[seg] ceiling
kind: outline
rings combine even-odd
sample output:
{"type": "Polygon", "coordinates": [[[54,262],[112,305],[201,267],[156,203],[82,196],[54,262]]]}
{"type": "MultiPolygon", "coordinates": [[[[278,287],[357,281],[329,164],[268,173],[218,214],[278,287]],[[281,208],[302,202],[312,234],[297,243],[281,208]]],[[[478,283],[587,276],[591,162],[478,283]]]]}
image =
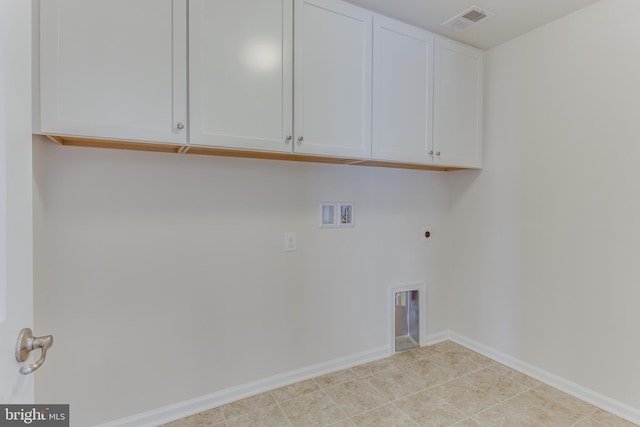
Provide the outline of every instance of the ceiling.
{"type": "Polygon", "coordinates": [[[594,3],[600,0],[346,0],[351,3],[427,30],[462,42],[483,49],[489,49],[577,10],[594,3]],[[457,32],[442,26],[442,23],[473,6],[475,6],[496,14],[474,25],[463,32],[457,32]]]}

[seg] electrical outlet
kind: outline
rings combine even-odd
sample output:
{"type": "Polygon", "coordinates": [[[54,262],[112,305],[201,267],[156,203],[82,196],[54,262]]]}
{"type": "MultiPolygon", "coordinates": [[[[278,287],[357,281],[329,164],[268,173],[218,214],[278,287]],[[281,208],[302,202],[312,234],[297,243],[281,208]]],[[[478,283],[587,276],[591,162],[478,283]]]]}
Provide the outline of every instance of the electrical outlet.
{"type": "Polygon", "coordinates": [[[284,251],[287,252],[293,252],[297,250],[297,237],[295,232],[285,232],[284,235],[284,251]]]}
{"type": "Polygon", "coordinates": [[[431,227],[426,226],[421,228],[421,241],[424,242],[430,241],[433,237],[432,236],[432,232],[431,227]]]}

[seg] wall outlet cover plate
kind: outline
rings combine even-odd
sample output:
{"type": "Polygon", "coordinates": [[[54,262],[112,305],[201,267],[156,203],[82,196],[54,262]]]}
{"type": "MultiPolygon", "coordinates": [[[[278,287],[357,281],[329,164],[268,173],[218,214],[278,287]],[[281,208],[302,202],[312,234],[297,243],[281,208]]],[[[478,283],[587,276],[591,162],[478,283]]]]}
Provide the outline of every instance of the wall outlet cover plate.
{"type": "Polygon", "coordinates": [[[293,252],[297,250],[297,236],[295,232],[285,232],[284,235],[284,246],[283,250],[286,252],[293,252]]]}

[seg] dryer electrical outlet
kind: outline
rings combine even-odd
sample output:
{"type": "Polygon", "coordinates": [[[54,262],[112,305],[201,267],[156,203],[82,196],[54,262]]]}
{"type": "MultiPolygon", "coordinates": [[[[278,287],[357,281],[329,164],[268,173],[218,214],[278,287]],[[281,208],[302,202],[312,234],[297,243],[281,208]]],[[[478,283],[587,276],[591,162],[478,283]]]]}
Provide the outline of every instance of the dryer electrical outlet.
{"type": "Polygon", "coordinates": [[[426,226],[421,228],[421,241],[423,242],[427,242],[432,240],[433,239],[432,235],[433,236],[431,227],[426,226]]]}

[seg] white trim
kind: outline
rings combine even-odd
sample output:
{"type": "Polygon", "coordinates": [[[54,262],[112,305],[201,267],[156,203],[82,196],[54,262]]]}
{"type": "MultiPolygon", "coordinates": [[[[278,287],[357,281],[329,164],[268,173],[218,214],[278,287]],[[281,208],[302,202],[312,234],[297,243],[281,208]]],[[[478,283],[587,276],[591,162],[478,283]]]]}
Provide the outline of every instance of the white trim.
{"type": "Polygon", "coordinates": [[[96,427],[137,427],[156,426],[189,416],[241,399],[315,377],[381,359],[389,356],[389,347],[380,347],[375,349],[352,355],[274,376],[246,384],[226,389],[213,393],[131,416],[102,424],[96,427]]]}
{"type": "MultiPolygon", "coordinates": [[[[389,288],[389,300],[388,305],[389,309],[388,313],[389,335],[389,355],[395,354],[395,294],[398,292],[412,291],[417,290],[419,293],[419,345],[423,347],[428,340],[426,333],[426,286],[425,282],[414,282],[410,283],[391,285],[389,288]]],[[[442,341],[447,339],[446,332],[442,341]]]]}
{"type": "MultiPolygon", "coordinates": [[[[148,427],[155,426],[193,415],[234,401],[311,378],[388,357],[393,351],[393,347],[379,347],[379,348],[293,371],[254,382],[230,388],[182,402],[102,424],[96,427],[148,427]]],[[[633,423],[640,425],[640,410],[572,382],[485,345],[452,331],[447,330],[425,336],[423,341],[421,332],[421,346],[431,345],[448,340],[455,342],[520,372],[633,423]]],[[[406,285],[407,290],[416,289],[406,285]]]]}
{"type": "MultiPolygon", "coordinates": [[[[6,219],[6,204],[7,194],[9,190],[6,177],[7,171],[6,153],[8,148],[7,139],[7,112],[9,100],[8,100],[5,87],[5,70],[8,66],[4,53],[6,44],[0,41],[0,48],[2,48],[2,54],[0,54],[0,155],[0,257],[0,324],[2,324],[6,318],[7,278],[6,270],[7,266],[6,257],[6,232],[7,228],[6,219]]],[[[0,35],[2,36],[9,35],[9,30],[0,35]]],[[[1,13],[7,13],[2,8],[1,13]]]]}
{"type": "Polygon", "coordinates": [[[631,406],[606,396],[554,374],[485,345],[450,330],[447,334],[450,340],[481,354],[544,383],[584,401],[635,424],[640,425],[640,409],[631,406]]]}
{"type": "Polygon", "coordinates": [[[421,342],[421,347],[433,345],[450,339],[450,332],[448,331],[440,331],[442,332],[435,333],[427,336],[424,343],[421,342]]]}

